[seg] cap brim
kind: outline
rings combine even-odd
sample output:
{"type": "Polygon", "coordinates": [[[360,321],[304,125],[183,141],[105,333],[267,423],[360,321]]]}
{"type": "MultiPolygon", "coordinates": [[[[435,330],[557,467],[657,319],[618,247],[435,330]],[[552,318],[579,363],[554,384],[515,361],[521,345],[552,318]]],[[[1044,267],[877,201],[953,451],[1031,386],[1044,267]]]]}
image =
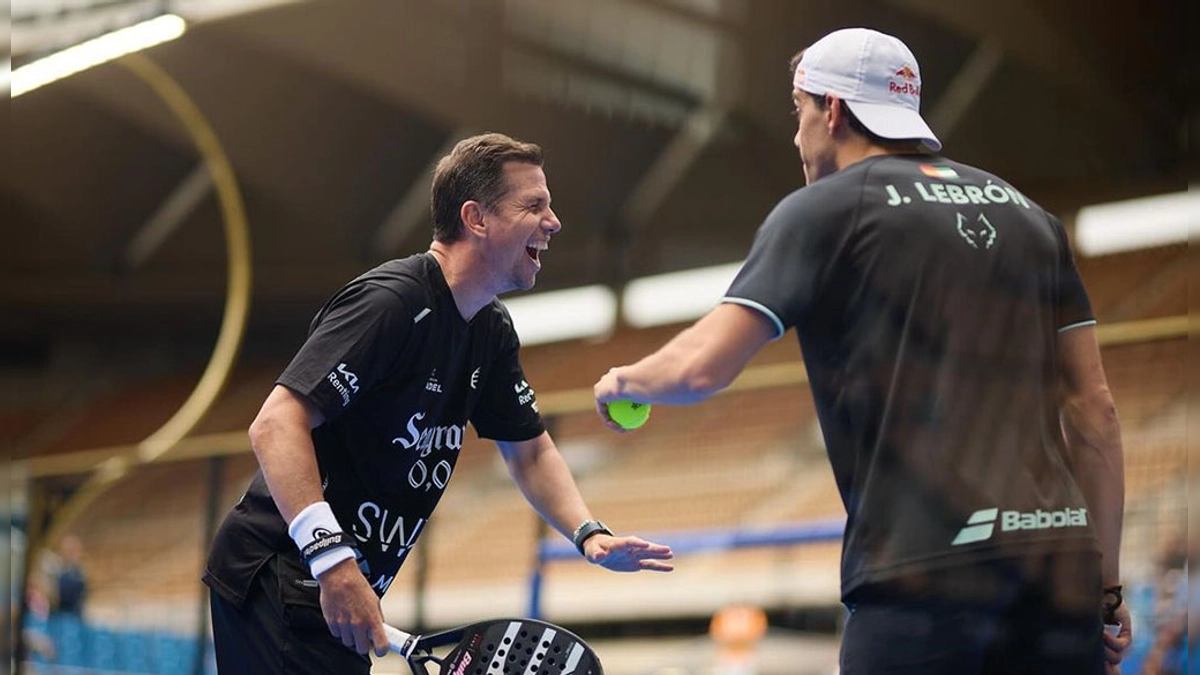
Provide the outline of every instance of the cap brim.
{"type": "Polygon", "coordinates": [[[845,101],[852,111],[868,130],[881,137],[888,139],[918,139],[933,152],[941,151],[942,144],[918,112],[905,107],[874,103],[866,103],[855,101],[845,101]]]}

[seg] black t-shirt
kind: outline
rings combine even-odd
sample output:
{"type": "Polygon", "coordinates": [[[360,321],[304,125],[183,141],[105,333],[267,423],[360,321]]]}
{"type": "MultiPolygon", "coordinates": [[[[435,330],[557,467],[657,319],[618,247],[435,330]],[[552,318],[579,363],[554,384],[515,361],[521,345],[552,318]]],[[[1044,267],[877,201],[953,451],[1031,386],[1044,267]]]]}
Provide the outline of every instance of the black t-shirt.
{"type": "Polygon", "coordinates": [[[847,514],[842,569],[844,594],[860,584],[985,558],[1044,550],[1096,549],[1085,501],[1064,460],[1064,440],[1059,421],[1056,338],[1060,331],[1095,323],[1061,223],[997,176],[936,156],[883,156],[866,159],[783,198],[759,229],[751,252],[723,301],[754,307],[773,322],[779,334],[796,327],[829,457],[847,514]]]}
{"type": "MultiPolygon", "coordinates": [[[[480,437],[508,441],[530,440],[544,432],[534,392],[525,379],[518,359],[519,341],[504,306],[496,299],[467,322],[462,318],[435,258],[428,253],[382,264],[338,290],[315,317],[307,340],[277,382],[310,401],[322,414],[325,422],[312,431],[325,498],[345,531],[355,536],[359,565],[377,593],[382,597],[425,525],[451,478],[470,421],[480,437]]],[[[303,570],[297,549],[259,471],[218,532],[205,573],[205,581],[230,601],[240,603],[261,563],[278,553],[292,571],[303,570]]]]}

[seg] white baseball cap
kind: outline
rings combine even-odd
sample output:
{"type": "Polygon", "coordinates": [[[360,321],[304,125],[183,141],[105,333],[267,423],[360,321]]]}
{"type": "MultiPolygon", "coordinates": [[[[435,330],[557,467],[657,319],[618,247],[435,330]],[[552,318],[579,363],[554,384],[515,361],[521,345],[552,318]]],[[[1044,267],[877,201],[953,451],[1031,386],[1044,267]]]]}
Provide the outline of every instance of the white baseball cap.
{"type": "Polygon", "coordinates": [[[919,112],[921,87],[919,66],[913,54],[902,41],[890,35],[864,28],[849,28],[830,33],[805,50],[796,68],[793,83],[795,88],[816,95],[832,94],[843,100],[865,127],[878,136],[889,139],[918,139],[930,150],[937,153],[942,145],[919,112]]]}

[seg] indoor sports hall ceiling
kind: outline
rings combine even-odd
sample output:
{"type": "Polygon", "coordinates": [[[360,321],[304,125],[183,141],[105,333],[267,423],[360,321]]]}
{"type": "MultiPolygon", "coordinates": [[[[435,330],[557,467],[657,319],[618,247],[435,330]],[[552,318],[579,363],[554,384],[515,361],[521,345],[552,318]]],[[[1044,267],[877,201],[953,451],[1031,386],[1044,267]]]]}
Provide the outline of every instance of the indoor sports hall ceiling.
{"type": "MultiPolygon", "coordinates": [[[[144,52],[179,82],[202,110],[232,161],[246,205],[253,243],[252,337],[300,329],[330,291],[375,263],[426,248],[429,238],[427,195],[429,166],[459,138],[484,130],[499,130],[544,145],[550,189],[564,226],[545,257],[538,289],[622,282],[639,275],[740,260],[768,209],[803,180],[792,143],[788,57],[832,29],[864,24],[903,37],[921,60],[925,111],[951,157],[991,168],[1066,217],[1085,203],[1178,189],[1186,184],[1187,93],[1195,90],[1195,68],[1185,67],[1183,1],[1008,0],[990,3],[941,0],[466,0],[447,1],[355,0],[250,3],[193,2],[59,2],[56,19],[87,16],[89,5],[157,12],[165,5],[192,21],[182,38],[144,52]]],[[[6,314],[0,341],[15,344],[106,335],[211,340],[224,302],[225,256],[217,199],[188,134],[145,85],[122,66],[109,63],[11,100],[3,190],[9,210],[0,283],[6,314]]],[[[31,3],[14,2],[13,62],[17,66],[49,50],[52,39],[32,33],[47,18],[14,11],[31,3]]]]}

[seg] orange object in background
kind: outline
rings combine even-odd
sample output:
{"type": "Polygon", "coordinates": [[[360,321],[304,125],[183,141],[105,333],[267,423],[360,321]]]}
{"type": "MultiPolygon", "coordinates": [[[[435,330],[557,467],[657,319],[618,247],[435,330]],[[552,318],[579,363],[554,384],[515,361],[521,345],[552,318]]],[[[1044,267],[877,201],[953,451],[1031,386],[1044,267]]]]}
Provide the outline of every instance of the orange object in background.
{"type": "Polygon", "coordinates": [[[755,664],[755,653],[757,645],[765,635],[767,627],[767,619],[764,611],[758,607],[744,606],[731,606],[720,609],[713,617],[709,631],[712,639],[718,644],[715,673],[721,675],[754,675],[757,671],[755,664]]]}

